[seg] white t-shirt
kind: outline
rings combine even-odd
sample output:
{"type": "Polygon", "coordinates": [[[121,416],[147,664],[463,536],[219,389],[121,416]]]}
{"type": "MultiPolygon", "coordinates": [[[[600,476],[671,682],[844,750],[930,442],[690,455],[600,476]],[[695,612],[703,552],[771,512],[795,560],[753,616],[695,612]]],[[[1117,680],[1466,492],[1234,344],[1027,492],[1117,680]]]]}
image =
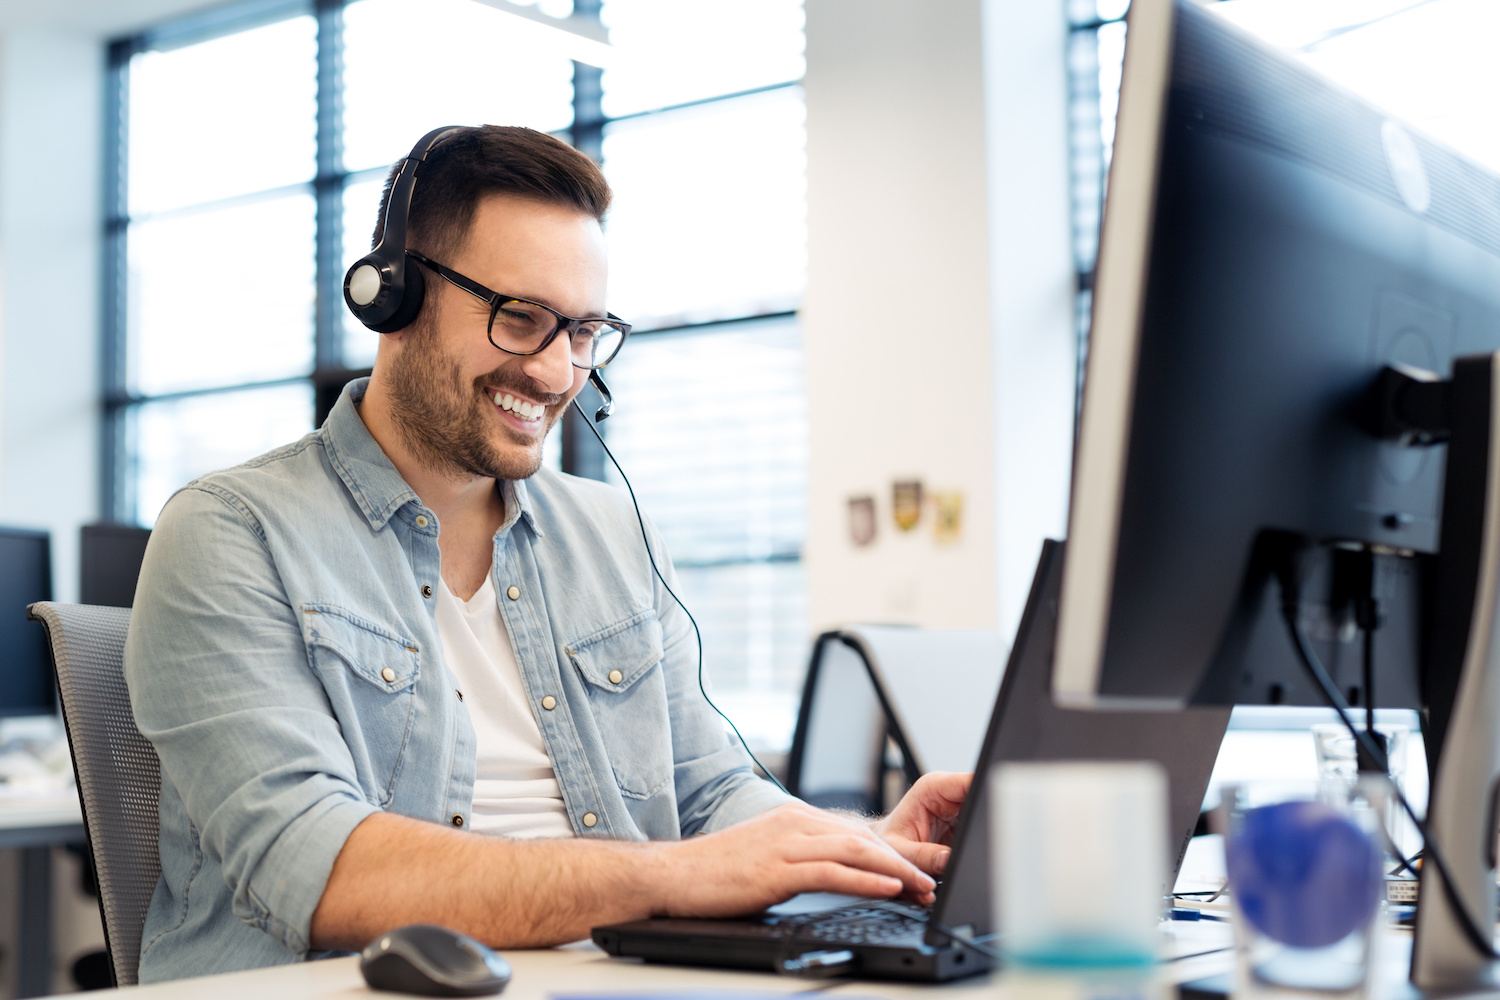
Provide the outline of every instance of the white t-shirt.
{"type": "Polygon", "coordinates": [[[443,583],[438,590],[435,619],[446,662],[467,704],[476,739],[477,763],[470,828],[478,832],[515,838],[574,837],[551,761],[529,705],[522,678],[499,608],[492,579],[487,576],[483,585],[467,602],[461,601],[443,583]]]}

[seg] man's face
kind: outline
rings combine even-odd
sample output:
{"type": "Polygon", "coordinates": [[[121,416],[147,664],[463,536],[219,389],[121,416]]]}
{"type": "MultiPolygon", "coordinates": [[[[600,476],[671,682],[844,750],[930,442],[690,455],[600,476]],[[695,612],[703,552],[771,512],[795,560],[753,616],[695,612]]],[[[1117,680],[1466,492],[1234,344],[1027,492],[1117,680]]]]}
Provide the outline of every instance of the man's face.
{"type": "MultiPolygon", "coordinates": [[[[587,371],[572,366],[567,335],[561,332],[541,354],[514,356],[493,348],[486,335],[490,309],[485,302],[428,271],[424,273],[430,305],[416,324],[384,339],[377,366],[387,366],[392,413],[403,441],[423,463],[446,473],[504,479],[528,478],[540,467],[543,439],[587,378],[587,371]]],[[[441,263],[498,293],[539,302],[571,317],[601,316],[605,314],[606,252],[600,225],[586,213],[508,195],[490,195],[479,202],[464,246],[441,263]]]]}

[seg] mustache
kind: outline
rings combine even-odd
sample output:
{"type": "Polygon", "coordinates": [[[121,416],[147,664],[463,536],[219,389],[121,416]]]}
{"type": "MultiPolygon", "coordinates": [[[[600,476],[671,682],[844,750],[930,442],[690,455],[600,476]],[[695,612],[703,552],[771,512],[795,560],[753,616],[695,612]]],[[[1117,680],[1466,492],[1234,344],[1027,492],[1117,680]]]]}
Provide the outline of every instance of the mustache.
{"type": "Polygon", "coordinates": [[[525,374],[501,368],[474,380],[475,390],[481,392],[487,388],[504,390],[550,407],[558,405],[566,399],[565,395],[551,392],[544,389],[538,381],[525,374]]]}

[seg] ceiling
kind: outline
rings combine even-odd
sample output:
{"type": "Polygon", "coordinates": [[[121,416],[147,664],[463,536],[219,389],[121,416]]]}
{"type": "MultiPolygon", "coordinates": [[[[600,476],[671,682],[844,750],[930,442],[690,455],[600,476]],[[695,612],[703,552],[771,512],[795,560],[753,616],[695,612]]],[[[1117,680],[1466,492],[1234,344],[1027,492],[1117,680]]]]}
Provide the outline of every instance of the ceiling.
{"type": "Polygon", "coordinates": [[[133,33],[147,26],[172,17],[225,5],[226,0],[44,0],[0,0],[0,31],[29,27],[52,28],[105,39],[133,33]]]}

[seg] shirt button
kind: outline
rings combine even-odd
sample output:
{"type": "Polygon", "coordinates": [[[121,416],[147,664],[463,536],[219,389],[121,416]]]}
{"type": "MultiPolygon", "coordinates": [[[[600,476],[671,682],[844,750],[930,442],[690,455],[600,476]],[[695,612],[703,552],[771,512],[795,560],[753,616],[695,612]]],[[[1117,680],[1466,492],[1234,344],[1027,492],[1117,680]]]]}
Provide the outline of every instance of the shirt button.
{"type": "Polygon", "coordinates": [[[431,598],[433,592],[430,585],[423,585],[421,589],[421,593],[424,598],[431,598]]]}
{"type": "Polygon", "coordinates": [[[598,820],[597,816],[592,812],[588,812],[582,817],[582,821],[585,827],[592,828],[597,824],[598,820]]]}
{"type": "Polygon", "coordinates": [[[617,669],[609,671],[608,678],[611,683],[617,685],[621,683],[623,679],[623,675],[621,671],[617,669]]]}
{"type": "Polygon", "coordinates": [[[416,526],[420,528],[424,528],[428,526],[429,522],[428,518],[423,515],[418,515],[415,519],[416,526]]]}
{"type": "Polygon", "coordinates": [[[455,688],[455,692],[458,698],[461,702],[464,700],[464,696],[461,690],[455,688]]]}
{"type": "Polygon", "coordinates": [[[454,814],[450,821],[453,827],[460,828],[464,826],[464,820],[461,814],[454,814]]]}
{"type": "Polygon", "coordinates": [[[545,710],[550,711],[555,708],[557,703],[555,697],[548,695],[543,698],[541,702],[542,706],[545,710]]]}
{"type": "Polygon", "coordinates": [[[518,586],[512,585],[507,589],[507,596],[514,601],[519,599],[521,592],[518,586]]]}
{"type": "Polygon", "coordinates": [[[396,673],[391,667],[384,667],[381,672],[381,677],[388,683],[393,682],[396,678],[396,673]]]}

